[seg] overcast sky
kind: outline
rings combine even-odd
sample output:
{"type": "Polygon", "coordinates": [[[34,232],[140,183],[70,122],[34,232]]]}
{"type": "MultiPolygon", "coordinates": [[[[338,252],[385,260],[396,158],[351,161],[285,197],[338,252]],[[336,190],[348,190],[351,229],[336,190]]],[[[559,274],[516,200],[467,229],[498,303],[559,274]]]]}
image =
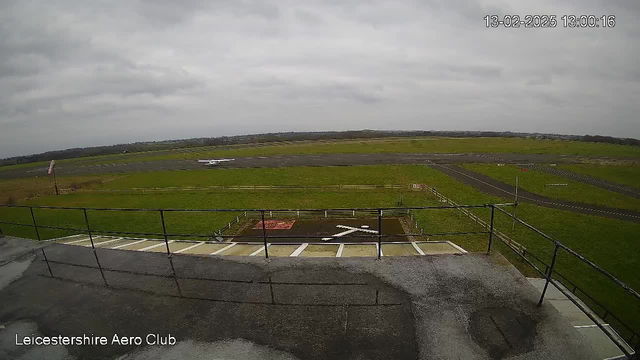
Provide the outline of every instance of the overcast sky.
{"type": "Polygon", "coordinates": [[[367,129],[483,130],[593,134],[640,138],[640,0],[406,0],[339,0],[319,1],[283,0],[145,0],[137,1],[61,0],[52,1],[0,0],[0,158],[65,148],[151,140],[287,131],[367,129]],[[554,29],[529,29],[485,28],[486,14],[556,14],[559,23],[554,29]],[[614,29],[564,29],[560,17],[565,14],[616,15],[614,29]]]}

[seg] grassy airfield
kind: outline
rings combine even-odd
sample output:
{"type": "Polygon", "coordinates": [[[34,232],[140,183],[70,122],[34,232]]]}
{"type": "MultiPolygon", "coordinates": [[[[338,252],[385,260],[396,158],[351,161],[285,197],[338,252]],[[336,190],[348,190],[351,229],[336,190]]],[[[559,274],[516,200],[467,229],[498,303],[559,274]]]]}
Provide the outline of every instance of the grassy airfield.
{"type": "MultiPolygon", "coordinates": [[[[78,207],[158,208],[300,208],[391,207],[398,206],[401,198],[403,206],[428,206],[441,204],[429,193],[410,191],[409,184],[426,183],[460,204],[498,203],[507,201],[480,192],[428,167],[415,165],[330,167],[325,168],[311,167],[265,169],[210,169],[194,171],[164,171],[143,173],[58,177],[61,188],[113,190],[143,187],[177,187],[227,185],[372,185],[393,184],[406,185],[406,189],[324,191],[320,190],[292,191],[260,191],[232,190],[137,192],[76,192],[68,195],[54,196],[50,177],[10,180],[0,180],[0,202],[11,196],[12,202],[22,205],[44,205],[78,207]]],[[[640,149],[614,145],[516,139],[386,139],[378,141],[349,141],[342,143],[311,143],[227,149],[205,149],[200,152],[166,152],[161,156],[151,152],[121,161],[203,157],[265,155],[304,153],[371,152],[513,152],[640,157],[640,149]]],[[[530,204],[519,204],[517,211],[519,217],[587,257],[636,289],[640,289],[640,280],[637,276],[640,224],[546,208],[530,204]]],[[[638,210],[638,199],[615,196],[604,190],[546,173],[531,171],[524,173],[518,172],[521,188],[555,198],[638,210]],[[571,183],[567,188],[545,188],[544,183],[571,183]]],[[[625,314],[627,321],[640,329],[640,311],[628,307],[633,301],[590,269],[562,254],[558,263],[558,270],[582,287],[617,314],[625,314]]],[[[94,230],[162,232],[159,213],[88,212],[94,230]]],[[[166,218],[167,232],[206,235],[226,224],[238,214],[232,213],[167,213],[166,218]]],[[[454,210],[423,210],[415,213],[418,223],[429,233],[480,230],[470,219],[454,210]]],[[[549,263],[553,249],[550,243],[520,225],[513,226],[511,219],[498,213],[495,227],[527,247],[528,251],[549,263]]],[[[568,170],[636,186],[639,172],[638,167],[631,165],[618,166],[585,164],[562,166],[568,170]]],[[[81,211],[35,209],[38,225],[45,225],[84,228],[84,218],[81,211]]],[[[473,165],[467,167],[509,183],[513,181],[513,166],[473,165]]],[[[443,237],[471,251],[486,251],[487,235],[443,237]]],[[[31,218],[28,209],[0,208],[0,219],[31,224],[31,218]]],[[[5,234],[36,238],[32,228],[0,225],[5,234]]],[[[496,248],[500,250],[525,274],[531,274],[531,270],[497,243],[496,248]]],[[[42,229],[41,236],[51,238],[71,234],[65,231],[42,229]]],[[[117,161],[120,155],[95,158],[91,161],[117,161]]],[[[488,209],[478,209],[473,212],[488,221],[488,209]]]]}
{"type": "MultiPolygon", "coordinates": [[[[86,165],[125,162],[143,162],[148,161],[241,156],[260,156],[343,153],[502,153],[572,155],[581,156],[601,156],[640,159],[640,147],[600,143],[557,140],[548,140],[517,138],[458,138],[418,137],[416,138],[392,138],[288,142],[242,145],[216,146],[107,155],[60,160],[59,163],[82,163],[86,165]]],[[[4,166],[0,167],[0,171],[36,166],[47,166],[47,161],[38,163],[4,166]]]]}

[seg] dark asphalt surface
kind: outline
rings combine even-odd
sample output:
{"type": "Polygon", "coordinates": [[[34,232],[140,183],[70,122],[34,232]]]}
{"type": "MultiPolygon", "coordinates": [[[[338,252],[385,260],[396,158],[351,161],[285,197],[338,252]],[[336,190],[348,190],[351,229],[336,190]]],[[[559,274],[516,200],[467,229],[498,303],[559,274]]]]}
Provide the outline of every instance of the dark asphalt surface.
{"type": "MultiPolygon", "coordinates": [[[[349,230],[342,228],[336,227],[336,225],[342,225],[359,228],[363,225],[368,226],[366,230],[378,231],[378,220],[369,218],[367,219],[327,219],[297,220],[290,229],[283,230],[269,229],[267,234],[271,237],[275,237],[270,242],[275,243],[327,243],[360,242],[377,242],[377,235],[374,233],[368,233],[359,231],[348,234],[339,238],[323,241],[322,238],[331,236],[349,230]],[[370,237],[362,237],[362,235],[367,235],[370,237]],[[312,235],[314,238],[307,237],[312,235]]],[[[388,236],[392,234],[396,235],[406,234],[399,220],[395,218],[386,218],[382,220],[383,233],[388,237],[381,238],[383,242],[403,241],[407,241],[407,237],[401,236],[388,236]]],[[[259,237],[263,235],[261,227],[255,228],[260,221],[256,220],[247,228],[234,237],[234,241],[263,242],[259,237]],[[244,236],[252,236],[248,238],[244,236]]]]}
{"type": "MultiPolygon", "coordinates": [[[[587,214],[635,222],[640,223],[640,212],[624,209],[620,209],[581,203],[565,201],[546,197],[518,188],[518,201],[532,203],[541,206],[587,214]]],[[[452,165],[432,164],[430,167],[469,185],[483,192],[504,198],[509,201],[513,201],[515,196],[513,185],[512,186],[490,177],[459,166],[452,165]]]]}
{"type": "Polygon", "coordinates": [[[604,189],[622,194],[630,197],[640,198],[640,191],[631,187],[596,178],[582,174],[575,173],[565,170],[547,166],[530,165],[526,167],[547,172],[556,175],[561,176],[592,185],[600,187],[604,189]]]}
{"type": "Polygon", "coordinates": [[[248,359],[258,346],[267,347],[281,355],[262,357],[268,359],[504,359],[595,359],[588,344],[549,302],[537,308],[538,293],[519,272],[498,255],[428,256],[376,260],[288,258],[270,259],[175,256],[170,259],[163,254],[101,249],[97,250],[100,266],[90,248],[53,244],[45,248],[51,272],[40,254],[18,280],[0,290],[0,322],[6,330],[0,330],[0,357],[4,359],[76,358],[87,359],[111,359],[125,355],[130,359],[165,359],[162,354],[170,353],[174,358],[192,358],[195,350],[192,344],[218,344],[222,341],[244,340],[256,345],[223,358],[248,359]],[[50,348],[17,347],[12,341],[16,328],[49,336],[93,334],[99,336],[144,336],[149,333],[175,337],[181,352],[178,357],[169,347],[152,357],[139,356],[141,351],[152,351],[155,346],[73,346],[50,348]]]}
{"type": "MultiPolygon", "coordinates": [[[[416,154],[406,153],[408,154],[339,154],[317,155],[300,155],[257,157],[237,157],[234,161],[220,165],[219,168],[251,168],[305,166],[338,166],[392,164],[423,164],[427,161],[444,164],[473,162],[494,163],[498,160],[510,163],[571,163],[576,161],[577,157],[571,156],[527,154],[416,154]]],[[[62,175],[112,173],[146,171],[169,170],[190,170],[207,168],[195,159],[191,160],[175,160],[140,162],[123,162],[95,165],[69,164],[61,164],[56,167],[57,174],[62,175]]],[[[47,167],[37,167],[0,171],[0,178],[13,178],[43,176],[47,175],[47,167]]]]}

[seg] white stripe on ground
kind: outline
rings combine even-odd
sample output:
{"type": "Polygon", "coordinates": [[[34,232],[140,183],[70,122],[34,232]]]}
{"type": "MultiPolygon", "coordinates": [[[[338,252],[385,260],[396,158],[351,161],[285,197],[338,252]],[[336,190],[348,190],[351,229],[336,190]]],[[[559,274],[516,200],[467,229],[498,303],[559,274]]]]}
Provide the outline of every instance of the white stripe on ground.
{"type": "Polygon", "coordinates": [[[309,244],[307,243],[305,243],[301,245],[289,256],[292,257],[296,257],[300,255],[308,246],[309,244]]]}
{"type": "Polygon", "coordinates": [[[82,239],[68,242],[64,242],[63,244],[73,244],[78,243],[83,241],[87,241],[90,240],[88,236],[87,238],[82,239]]]}
{"type": "Polygon", "coordinates": [[[58,238],[47,240],[50,241],[57,241],[68,240],[72,238],[74,238],[80,236],[87,236],[84,234],[74,234],[76,235],[71,235],[58,238]]]}
{"type": "Polygon", "coordinates": [[[165,243],[166,242],[160,242],[159,244],[155,244],[141,249],[138,249],[138,251],[145,251],[162,246],[166,244],[170,244],[174,242],[174,240],[170,240],[165,243]]]}
{"type": "Polygon", "coordinates": [[[201,242],[196,244],[182,249],[175,252],[174,253],[176,254],[184,252],[191,249],[195,248],[204,244],[204,242],[201,242]]]}
{"type": "Polygon", "coordinates": [[[411,243],[416,251],[421,255],[425,255],[424,251],[414,242],[411,243]]]}
{"type": "MultiPolygon", "coordinates": [[[[109,240],[98,243],[94,243],[95,246],[98,246],[99,245],[111,243],[122,239],[123,238],[118,238],[110,240],[109,240]]],[[[90,245],[86,245],[84,246],[88,246],[90,245]]]]}
{"type": "MultiPolygon", "coordinates": [[[[589,325],[575,325],[574,328],[590,328],[597,327],[599,326],[595,324],[591,324],[589,325]]],[[[609,324],[600,324],[604,327],[605,326],[609,326],[609,324]]]]}
{"type": "Polygon", "coordinates": [[[455,248],[461,252],[465,254],[468,253],[468,252],[459,246],[449,241],[446,241],[447,243],[455,248]]]}
{"type": "MultiPolygon", "coordinates": [[[[250,256],[254,256],[260,253],[266,249],[264,248],[266,247],[262,246],[260,248],[249,255],[250,256]]],[[[270,247],[271,245],[272,244],[267,244],[266,248],[270,247]]]]}
{"type": "MultiPolygon", "coordinates": [[[[359,231],[372,233],[377,234],[378,232],[379,231],[363,228],[358,228],[342,225],[336,225],[336,227],[341,228],[353,230],[359,231]]],[[[336,236],[338,235],[333,235],[336,236]]]]}
{"type": "Polygon", "coordinates": [[[341,237],[345,235],[350,234],[354,232],[358,231],[358,229],[352,229],[336,234],[332,235],[332,237],[330,237],[322,238],[323,241],[327,241],[331,240],[335,237],[341,237]]]}
{"type": "Polygon", "coordinates": [[[336,257],[341,257],[344,249],[345,244],[341,243],[343,244],[340,244],[339,248],[336,254],[336,257]]]}
{"type": "Polygon", "coordinates": [[[145,239],[141,240],[140,240],[129,243],[116,246],[111,248],[112,249],[117,249],[131,245],[132,245],[144,242],[144,241],[148,241],[145,239]]]}
{"type": "Polygon", "coordinates": [[[216,255],[236,245],[238,243],[231,243],[231,244],[216,251],[210,254],[211,255],[216,255]]]}

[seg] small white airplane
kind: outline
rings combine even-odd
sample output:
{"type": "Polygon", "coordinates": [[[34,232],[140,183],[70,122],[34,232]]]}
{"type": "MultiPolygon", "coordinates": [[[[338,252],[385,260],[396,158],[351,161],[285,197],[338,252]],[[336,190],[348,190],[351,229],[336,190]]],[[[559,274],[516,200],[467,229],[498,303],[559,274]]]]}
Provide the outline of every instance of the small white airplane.
{"type": "Polygon", "coordinates": [[[216,166],[220,165],[221,162],[227,162],[236,160],[234,159],[212,159],[210,160],[198,160],[199,163],[204,163],[208,166],[216,166]]]}

